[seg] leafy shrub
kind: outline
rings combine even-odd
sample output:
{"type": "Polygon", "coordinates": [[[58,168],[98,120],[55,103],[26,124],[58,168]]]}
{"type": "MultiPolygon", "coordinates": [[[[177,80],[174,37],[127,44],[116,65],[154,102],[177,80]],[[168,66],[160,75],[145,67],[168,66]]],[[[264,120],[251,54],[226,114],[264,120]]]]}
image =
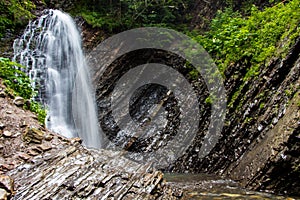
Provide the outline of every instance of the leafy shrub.
{"type": "Polygon", "coordinates": [[[272,57],[279,57],[283,58],[292,44],[294,43],[296,38],[300,36],[300,0],[291,0],[291,1],[279,3],[272,7],[266,8],[262,11],[259,10],[253,5],[249,16],[245,17],[229,8],[218,12],[216,18],[212,20],[210,30],[203,35],[194,32],[190,35],[197,41],[207,50],[214,59],[221,72],[223,74],[227,67],[240,61],[242,61],[249,66],[241,84],[232,96],[228,106],[232,107],[239,96],[247,81],[258,75],[262,67],[264,67],[272,57]]]}
{"type": "Polygon", "coordinates": [[[106,30],[112,33],[118,32],[137,27],[146,26],[171,26],[176,27],[176,25],[181,24],[187,21],[187,10],[189,10],[191,5],[191,1],[173,0],[162,1],[150,0],[143,1],[137,0],[122,0],[118,1],[98,1],[91,4],[85,1],[79,2],[77,5],[77,7],[72,13],[77,15],[78,13],[90,24],[94,27],[98,27],[106,30]]]}
{"type": "Polygon", "coordinates": [[[254,5],[252,8],[250,17],[243,17],[239,12],[234,12],[230,9],[226,9],[225,11],[219,11],[215,19],[212,20],[210,31],[206,34],[196,36],[195,39],[201,43],[206,50],[214,57],[219,68],[223,71],[231,64],[245,58],[252,64],[253,68],[251,71],[249,69],[249,76],[256,75],[258,66],[273,56],[279,56],[280,53],[283,57],[283,52],[275,52],[280,41],[288,40],[282,48],[284,52],[290,47],[288,42],[292,42],[296,37],[300,35],[300,28],[299,24],[300,20],[300,0],[293,0],[285,4],[280,3],[263,11],[258,10],[254,5]]]}
{"type": "Polygon", "coordinates": [[[0,37],[2,37],[6,29],[14,29],[18,26],[27,24],[29,19],[33,18],[35,16],[30,12],[35,8],[35,4],[31,2],[33,1],[27,0],[9,0],[3,1],[4,0],[0,1],[0,37]]]}
{"type": "Polygon", "coordinates": [[[29,99],[35,95],[35,93],[32,89],[30,80],[25,73],[15,67],[17,67],[22,68],[23,66],[17,63],[13,62],[6,58],[0,58],[0,77],[4,79],[3,83],[9,88],[13,90],[16,93],[14,94],[20,96],[26,99],[29,99]]]}
{"type": "Polygon", "coordinates": [[[43,107],[43,106],[38,103],[33,101],[32,99],[37,93],[38,92],[34,91],[31,85],[31,81],[27,75],[23,72],[16,68],[21,68],[25,67],[17,63],[11,61],[7,58],[4,58],[0,57],[0,76],[3,80],[3,84],[7,87],[9,91],[13,93],[13,95],[22,97],[25,99],[30,99],[30,106],[29,106],[25,104],[24,107],[25,108],[30,110],[38,115],[38,119],[40,123],[44,124],[44,122],[46,115],[46,111],[43,107]]]}

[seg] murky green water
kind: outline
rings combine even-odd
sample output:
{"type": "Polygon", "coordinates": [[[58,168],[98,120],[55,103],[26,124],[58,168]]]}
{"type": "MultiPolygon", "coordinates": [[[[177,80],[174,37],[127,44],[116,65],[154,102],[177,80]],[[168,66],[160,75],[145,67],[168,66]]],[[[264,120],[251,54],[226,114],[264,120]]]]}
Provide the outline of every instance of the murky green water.
{"type": "Polygon", "coordinates": [[[201,174],[184,174],[166,173],[164,176],[168,184],[183,190],[183,199],[191,199],[212,200],[235,199],[273,199],[280,199],[291,200],[296,198],[285,197],[273,195],[273,194],[251,191],[247,190],[243,188],[237,183],[231,180],[227,179],[223,179],[213,175],[201,174]]]}

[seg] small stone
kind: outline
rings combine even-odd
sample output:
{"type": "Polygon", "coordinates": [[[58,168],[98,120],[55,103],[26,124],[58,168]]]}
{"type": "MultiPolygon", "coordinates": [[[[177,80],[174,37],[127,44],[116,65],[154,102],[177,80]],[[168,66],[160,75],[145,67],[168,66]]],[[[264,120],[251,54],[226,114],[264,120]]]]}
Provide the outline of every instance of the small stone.
{"type": "Polygon", "coordinates": [[[24,98],[18,96],[16,97],[15,98],[13,102],[15,105],[20,107],[24,105],[25,101],[24,98]]]}
{"type": "Polygon", "coordinates": [[[28,126],[26,122],[27,121],[23,121],[21,125],[19,126],[22,128],[23,128],[27,126],[28,126]]]}
{"type": "Polygon", "coordinates": [[[39,152],[36,151],[32,149],[30,149],[29,151],[28,149],[28,153],[30,156],[34,156],[39,155],[39,152]]]}
{"type": "Polygon", "coordinates": [[[45,135],[45,140],[47,141],[51,141],[53,138],[54,137],[50,134],[46,134],[48,135],[45,135]]]}
{"type": "Polygon", "coordinates": [[[9,195],[7,191],[1,188],[0,189],[0,199],[3,200],[7,200],[9,195]]]}
{"type": "Polygon", "coordinates": [[[17,137],[22,134],[19,132],[17,132],[17,133],[13,135],[13,137],[17,137]]]}
{"type": "Polygon", "coordinates": [[[51,144],[47,143],[45,143],[40,145],[39,144],[39,148],[43,151],[47,151],[52,149],[52,148],[51,144]]]}
{"type": "Polygon", "coordinates": [[[82,139],[78,137],[74,137],[76,138],[72,138],[71,141],[72,144],[78,143],[81,144],[82,143],[82,139]]]}
{"type": "Polygon", "coordinates": [[[34,143],[42,143],[42,141],[44,138],[44,132],[35,128],[29,128],[27,127],[25,131],[23,136],[23,140],[29,143],[33,142],[34,143]]]}
{"type": "Polygon", "coordinates": [[[6,170],[11,170],[15,168],[15,165],[11,163],[3,163],[5,164],[0,164],[0,171],[3,170],[8,171],[6,170]]]}
{"type": "Polygon", "coordinates": [[[20,153],[19,152],[18,157],[25,161],[29,160],[31,157],[31,156],[25,153],[20,153]]]}
{"type": "Polygon", "coordinates": [[[3,149],[4,147],[4,145],[0,143],[0,149],[3,149]]]}
{"type": "Polygon", "coordinates": [[[14,183],[13,179],[9,176],[5,175],[0,175],[0,187],[3,188],[11,193],[13,193],[14,187],[14,183]]]}
{"type": "Polygon", "coordinates": [[[32,146],[30,149],[37,152],[38,153],[42,153],[42,148],[41,150],[40,146],[32,146]]]}
{"type": "Polygon", "coordinates": [[[3,134],[5,137],[11,137],[13,134],[9,131],[4,131],[3,134]]]}
{"type": "Polygon", "coordinates": [[[10,110],[7,110],[6,112],[7,114],[11,114],[14,113],[10,110]]]}

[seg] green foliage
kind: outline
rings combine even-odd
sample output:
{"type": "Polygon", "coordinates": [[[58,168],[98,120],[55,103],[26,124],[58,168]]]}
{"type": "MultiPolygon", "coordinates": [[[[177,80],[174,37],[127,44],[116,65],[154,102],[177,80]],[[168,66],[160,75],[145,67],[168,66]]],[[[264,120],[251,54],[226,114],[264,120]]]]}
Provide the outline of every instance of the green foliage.
{"type": "Polygon", "coordinates": [[[261,102],[259,106],[260,109],[263,109],[265,107],[265,103],[263,102],[261,102]]]}
{"type": "Polygon", "coordinates": [[[45,123],[45,119],[47,115],[46,109],[40,104],[32,100],[31,101],[29,106],[25,104],[24,107],[24,108],[29,110],[37,114],[38,120],[41,124],[44,124],[45,123]]]}
{"type": "Polygon", "coordinates": [[[23,72],[16,68],[23,68],[23,66],[17,63],[11,61],[7,58],[4,58],[0,57],[0,76],[3,80],[3,84],[5,84],[9,91],[10,92],[12,92],[14,96],[20,96],[24,98],[25,99],[31,99],[30,104],[30,106],[29,106],[25,104],[24,108],[28,109],[34,112],[38,115],[38,118],[39,122],[43,124],[46,116],[46,111],[43,107],[43,106],[38,103],[33,101],[32,99],[37,93],[33,89],[31,85],[31,81],[27,75],[23,72]]]}
{"type": "MultiPolygon", "coordinates": [[[[237,99],[240,95],[243,88],[248,81],[259,74],[261,67],[265,66],[272,57],[279,57],[283,58],[292,44],[294,43],[296,38],[300,36],[300,0],[292,0],[287,3],[279,3],[262,11],[258,10],[255,6],[252,6],[250,14],[248,17],[243,17],[239,12],[235,12],[230,8],[218,12],[216,18],[212,20],[210,31],[203,35],[192,33],[192,37],[200,43],[210,54],[214,59],[221,72],[223,74],[227,67],[241,61],[250,66],[247,70],[242,83],[231,98],[228,106],[232,107],[237,99]]],[[[238,106],[241,106],[242,100],[238,106]]]]}
{"type": "Polygon", "coordinates": [[[205,103],[211,105],[213,102],[210,96],[205,99],[205,103]]]}
{"type": "Polygon", "coordinates": [[[9,88],[13,90],[16,93],[13,95],[17,95],[22,97],[26,99],[29,99],[35,95],[35,92],[32,90],[31,83],[30,79],[27,77],[25,73],[16,68],[17,67],[22,68],[23,66],[14,62],[13,62],[6,58],[0,58],[0,77],[4,79],[3,83],[9,88]]]}
{"type": "MultiPolygon", "coordinates": [[[[293,0],[288,3],[280,3],[273,7],[267,8],[263,11],[258,10],[254,5],[252,8],[250,17],[243,17],[239,12],[234,12],[230,9],[226,9],[225,11],[219,11],[215,19],[212,20],[210,31],[205,36],[199,35],[194,38],[215,58],[217,64],[222,72],[231,64],[243,59],[245,59],[250,62],[253,67],[246,76],[255,76],[258,71],[258,66],[265,62],[274,55],[275,57],[277,47],[280,41],[288,40],[293,41],[300,33],[299,21],[300,17],[300,4],[299,0],[293,0]]],[[[284,51],[288,49],[289,43],[285,43],[288,44],[283,47],[284,51]]],[[[283,53],[278,51],[278,55],[283,53]]]]}
{"type": "Polygon", "coordinates": [[[121,0],[117,1],[96,1],[92,4],[85,1],[79,2],[76,9],[71,13],[81,15],[86,21],[94,27],[98,27],[106,30],[110,32],[118,32],[137,27],[146,26],[164,26],[162,27],[171,26],[175,27],[179,24],[183,24],[188,18],[187,10],[190,9],[190,1],[174,0],[159,1],[153,0],[121,0]]]}
{"type": "Polygon", "coordinates": [[[32,1],[28,0],[5,0],[0,1],[0,37],[2,37],[6,29],[14,29],[19,26],[22,26],[27,24],[29,19],[33,18],[34,16],[31,12],[34,8],[35,10],[35,5],[32,1]]]}

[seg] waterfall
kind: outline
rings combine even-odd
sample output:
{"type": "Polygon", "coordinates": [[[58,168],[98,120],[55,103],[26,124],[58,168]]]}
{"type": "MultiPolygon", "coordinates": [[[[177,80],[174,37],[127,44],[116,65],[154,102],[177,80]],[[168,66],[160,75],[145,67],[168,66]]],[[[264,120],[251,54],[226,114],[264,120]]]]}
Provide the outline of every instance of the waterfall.
{"type": "Polygon", "coordinates": [[[68,15],[58,10],[46,10],[40,18],[34,21],[30,22],[21,38],[14,41],[14,60],[27,67],[24,70],[34,82],[32,83],[34,88],[38,89],[38,95],[34,98],[48,107],[48,112],[46,122],[47,128],[64,136],[69,137],[78,137],[82,138],[85,145],[91,147],[99,148],[101,143],[98,124],[96,107],[88,70],[84,55],[81,46],[81,38],[73,19],[68,15]]]}

